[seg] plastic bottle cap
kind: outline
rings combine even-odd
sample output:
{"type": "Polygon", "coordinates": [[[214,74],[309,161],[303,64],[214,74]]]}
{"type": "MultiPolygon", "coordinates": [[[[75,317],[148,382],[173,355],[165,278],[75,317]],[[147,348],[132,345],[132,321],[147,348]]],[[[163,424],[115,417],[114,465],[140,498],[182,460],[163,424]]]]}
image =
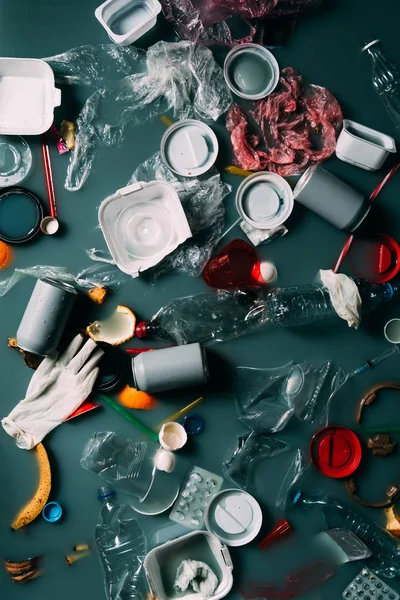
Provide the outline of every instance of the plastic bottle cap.
{"type": "Polygon", "coordinates": [[[48,522],[54,522],[58,521],[61,517],[63,512],[61,507],[58,503],[53,501],[54,502],[47,503],[44,507],[42,511],[42,515],[44,519],[48,522]]]}
{"type": "Polygon", "coordinates": [[[146,321],[140,321],[136,326],[135,332],[136,336],[140,339],[143,339],[147,337],[147,326],[146,321]]]}
{"type": "Polygon", "coordinates": [[[329,477],[336,478],[341,478],[349,476],[356,470],[360,463],[362,455],[362,450],[360,442],[358,438],[354,432],[347,428],[338,426],[330,426],[321,430],[314,435],[311,441],[310,453],[312,461],[320,472],[329,477]]]}
{"type": "Polygon", "coordinates": [[[110,486],[102,486],[98,491],[98,499],[100,500],[104,500],[108,498],[116,495],[116,493],[114,489],[110,486]]]}

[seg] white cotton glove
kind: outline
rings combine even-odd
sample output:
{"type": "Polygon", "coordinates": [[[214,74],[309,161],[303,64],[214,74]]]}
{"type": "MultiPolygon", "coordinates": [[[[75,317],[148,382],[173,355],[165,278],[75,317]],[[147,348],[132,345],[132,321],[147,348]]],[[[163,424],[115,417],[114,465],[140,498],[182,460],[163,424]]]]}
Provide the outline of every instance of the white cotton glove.
{"type": "Polygon", "coordinates": [[[75,411],[91,392],[99,372],[97,365],[104,353],[99,349],[91,355],[93,351],[97,346],[93,340],[89,339],[82,348],[83,336],[78,334],[60,357],[56,351],[44,359],[33,375],[27,390],[25,399],[20,402],[11,412],[8,417],[2,419],[2,426],[8,434],[16,439],[17,446],[24,449],[32,449],[52,430],[64,421],[71,413],[75,411]]]}

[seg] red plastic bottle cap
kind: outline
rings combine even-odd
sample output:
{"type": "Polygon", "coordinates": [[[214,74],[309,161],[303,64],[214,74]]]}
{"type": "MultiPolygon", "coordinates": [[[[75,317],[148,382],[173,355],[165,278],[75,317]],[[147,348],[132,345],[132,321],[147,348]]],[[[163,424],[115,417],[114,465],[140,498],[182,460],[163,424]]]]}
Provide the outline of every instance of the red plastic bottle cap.
{"type": "Polygon", "coordinates": [[[339,426],[330,426],[319,431],[312,437],[310,448],[311,459],[318,470],[326,476],[334,478],[341,478],[350,476],[356,470],[360,463],[362,456],[362,450],[360,441],[354,432],[347,428],[339,426]]]}
{"type": "Polygon", "coordinates": [[[140,339],[143,339],[147,337],[147,325],[146,321],[140,321],[136,326],[135,332],[136,336],[140,339]]]}

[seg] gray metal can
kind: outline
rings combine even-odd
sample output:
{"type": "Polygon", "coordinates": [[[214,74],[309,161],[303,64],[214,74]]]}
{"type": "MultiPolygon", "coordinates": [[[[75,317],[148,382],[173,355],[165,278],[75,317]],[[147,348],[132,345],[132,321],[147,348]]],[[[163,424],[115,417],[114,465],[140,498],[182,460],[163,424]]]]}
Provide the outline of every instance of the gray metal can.
{"type": "Polygon", "coordinates": [[[151,393],[166,391],[206,384],[208,377],[208,367],[206,355],[199,343],[191,344],[141,353],[132,359],[132,368],[135,389],[151,393]]]}
{"type": "Polygon", "coordinates": [[[37,281],[23,316],[16,335],[18,344],[22,349],[42,356],[48,355],[57,348],[78,294],[76,290],[72,285],[49,278],[45,278],[37,281]]]}
{"type": "Polygon", "coordinates": [[[352,232],[358,227],[367,215],[370,209],[370,203],[364,195],[318,165],[308,168],[298,182],[294,190],[294,196],[296,201],[302,204],[336,227],[340,229],[352,232]]]}

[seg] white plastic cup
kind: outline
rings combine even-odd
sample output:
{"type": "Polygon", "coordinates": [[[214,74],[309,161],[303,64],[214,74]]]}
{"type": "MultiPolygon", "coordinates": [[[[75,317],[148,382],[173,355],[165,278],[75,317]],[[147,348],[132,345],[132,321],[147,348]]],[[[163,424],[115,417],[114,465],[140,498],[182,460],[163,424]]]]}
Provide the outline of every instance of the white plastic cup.
{"type": "Polygon", "coordinates": [[[384,334],[387,341],[394,344],[400,344],[400,318],[396,318],[389,320],[386,324],[384,328],[384,334]]]}

